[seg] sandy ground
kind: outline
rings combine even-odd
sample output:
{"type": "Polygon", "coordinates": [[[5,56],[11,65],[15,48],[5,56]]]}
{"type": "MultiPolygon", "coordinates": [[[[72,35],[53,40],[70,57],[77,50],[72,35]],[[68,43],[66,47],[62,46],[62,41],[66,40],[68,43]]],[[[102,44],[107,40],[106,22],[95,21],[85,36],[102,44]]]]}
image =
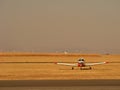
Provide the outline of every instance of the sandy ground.
{"type": "Polygon", "coordinates": [[[41,56],[37,55],[38,56],[2,56],[1,54],[0,59],[0,80],[72,80],[89,79],[120,79],[120,55],[85,55],[87,56],[83,55],[82,56],[78,55],[69,55],[67,56],[63,55],[53,56],[55,55],[50,56],[52,55],[44,56],[46,55],[41,56]],[[67,62],[71,63],[73,62],[77,62],[78,59],[82,57],[85,58],[86,62],[99,62],[103,61],[110,62],[110,63],[102,65],[95,66],[94,65],[92,70],[78,70],[80,69],[76,67],[75,70],[71,70],[71,67],[67,66],[60,66],[53,63],[56,62],[67,62]],[[12,63],[7,63],[10,62],[12,63]],[[24,63],[21,63],[22,62],[24,63]],[[42,63],[39,63],[40,62],[42,63]]]}

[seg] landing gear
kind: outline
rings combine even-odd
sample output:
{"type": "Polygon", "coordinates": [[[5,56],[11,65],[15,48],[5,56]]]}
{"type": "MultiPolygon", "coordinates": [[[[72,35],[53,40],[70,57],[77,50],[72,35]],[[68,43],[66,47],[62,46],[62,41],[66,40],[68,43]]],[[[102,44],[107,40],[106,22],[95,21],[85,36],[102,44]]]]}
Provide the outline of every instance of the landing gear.
{"type": "Polygon", "coordinates": [[[72,67],[72,71],[74,68],[75,67],[72,67]]]}
{"type": "Polygon", "coordinates": [[[93,68],[89,67],[90,70],[93,68]]]}

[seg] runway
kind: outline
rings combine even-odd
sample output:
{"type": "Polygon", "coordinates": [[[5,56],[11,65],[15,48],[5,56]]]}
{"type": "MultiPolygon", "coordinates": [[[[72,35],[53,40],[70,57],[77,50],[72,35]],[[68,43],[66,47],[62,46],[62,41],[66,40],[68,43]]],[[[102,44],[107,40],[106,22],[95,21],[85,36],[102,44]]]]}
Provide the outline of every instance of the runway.
{"type": "Polygon", "coordinates": [[[0,87],[0,90],[120,90],[120,86],[78,86],[76,87],[0,87]]]}
{"type": "Polygon", "coordinates": [[[0,87],[64,87],[79,86],[120,86],[120,80],[0,80],[0,87]]]}
{"type": "Polygon", "coordinates": [[[13,81],[9,80],[6,80],[2,81],[1,79],[0,84],[0,90],[81,90],[79,89],[84,90],[120,90],[120,80],[11,80],[13,81]]]}

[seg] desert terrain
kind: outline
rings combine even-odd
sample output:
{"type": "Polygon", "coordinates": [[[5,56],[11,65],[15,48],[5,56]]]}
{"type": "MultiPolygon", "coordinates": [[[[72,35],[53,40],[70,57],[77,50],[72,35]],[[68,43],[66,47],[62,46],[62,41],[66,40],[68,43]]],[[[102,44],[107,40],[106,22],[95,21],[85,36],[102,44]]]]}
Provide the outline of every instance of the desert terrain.
{"type": "Polygon", "coordinates": [[[15,54],[5,53],[7,54],[0,53],[0,80],[68,80],[93,79],[120,79],[120,55],[109,55],[91,54],[28,54],[15,54]],[[92,67],[92,70],[79,70],[79,68],[77,67],[73,70],[72,71],[71,66],[64,66],[56,65],[55,62],[63,62],[72,63],[76,63],[79,58],[83,57],[86,61],[87,62],[100,62],[104,61],[109,62],[109,63],[102,65],[97,65],[92,67]]]}

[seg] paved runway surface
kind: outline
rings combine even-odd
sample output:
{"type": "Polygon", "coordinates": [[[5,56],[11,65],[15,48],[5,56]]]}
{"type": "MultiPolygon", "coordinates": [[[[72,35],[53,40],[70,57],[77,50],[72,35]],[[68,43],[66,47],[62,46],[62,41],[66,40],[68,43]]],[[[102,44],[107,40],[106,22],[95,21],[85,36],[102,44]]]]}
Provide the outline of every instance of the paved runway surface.
{"type": "Polygon", "coordinates": [[[69,86],[120,86],[120,80],[0,80],[0,87],[27,87],[31,86],[32,87],[59,87],[63,86],[61,87],[66,86],[64,87],[69,86]]]}
{"type": "Polygon", "coordinates": [[[78,86],[76,87],[0,87],[0,90],[120,90],[120,86],[78,86]]]}
{"type": "Polygon", "coordinates": [[[120,90],[120,80],[11,80],[13,81],[9,80],[6,80],[2,81],[1,79],[0,84],[0,90],[81,90],[79,89],[84,90],[120,90]]]}

